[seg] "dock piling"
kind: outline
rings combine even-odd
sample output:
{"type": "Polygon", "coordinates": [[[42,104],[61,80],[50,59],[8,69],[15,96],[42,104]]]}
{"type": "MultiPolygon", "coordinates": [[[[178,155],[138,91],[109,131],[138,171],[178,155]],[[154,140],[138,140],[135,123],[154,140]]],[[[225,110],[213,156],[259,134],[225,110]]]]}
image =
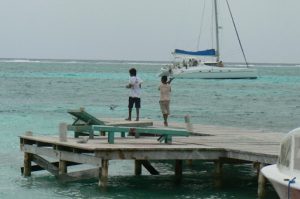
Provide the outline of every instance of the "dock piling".
{"type": "Polygon", "coordinates": [[[68,173],[67,172],[67,162],[63,160],[59,160],[59,175],[64,174],[68,173]]]}
{"type": "Polygon", "coordinates": [[[23,173],[25,177],[27,177],[31,176],[31,168],[32,154],[28,153],[25,152],[24,155],[24,171],[23,173]]]}
{"type": "Polygon", "coordinates": [[[108,175],[109,160],[105,159],[102,159],[101,163],[102,162],[101,172],[99,173],[101,173],[99,181],[99,185],[101,188],[105,188],[107,187],[108,175]]]}
{"type": "Polygon", "coordinates": [[[142,171],[142,162],[139,160],[135,160],[135,175],[141,175],[142,171]]]}
{"type": "Polygon", "coordinates": [[[222,173],[223,163],[220,159],[215,161],[214,162],[215,167],[214,174],[214,186],[218,188],[222,186],[222,173]]]}
{"type": "Polygon", "coordinates": [[[181,160],[175,160],[175,175],[177,178],[181,178],[182,176],[182,169],[183,161],[181,160]]]}
{"type": "MultiPolygon", "coordinates": [[[[263,175],[259,169],[258,180],[258,198],[260,198],[261,199],[265,197],[265,191],[266,179],[263,175]]],[[[260,164],[259,168],[261,169],[265,166],[266,166],[265,164],[261,163],[260,164]]]]}

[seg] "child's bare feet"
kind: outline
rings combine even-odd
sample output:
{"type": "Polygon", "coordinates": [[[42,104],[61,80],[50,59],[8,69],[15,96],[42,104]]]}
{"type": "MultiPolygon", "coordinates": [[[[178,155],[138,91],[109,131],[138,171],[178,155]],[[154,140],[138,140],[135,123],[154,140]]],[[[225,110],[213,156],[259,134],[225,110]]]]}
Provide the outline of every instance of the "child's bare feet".
{"type": "Polygon", "coordinates": [[[126,118],[125,120],[127,121],[131,121],[131,118],[126,118]]]}
{"type": "Polygon", "coordinates": [[[139,121],[139,117],[138,119],[137,117],[135,121],[139,121]]]}
{"type": "Polygon", "coordinates": [[[164,126],[168,127],[166,126],[168,126],[168,122],[164,122],[164,126]]]}

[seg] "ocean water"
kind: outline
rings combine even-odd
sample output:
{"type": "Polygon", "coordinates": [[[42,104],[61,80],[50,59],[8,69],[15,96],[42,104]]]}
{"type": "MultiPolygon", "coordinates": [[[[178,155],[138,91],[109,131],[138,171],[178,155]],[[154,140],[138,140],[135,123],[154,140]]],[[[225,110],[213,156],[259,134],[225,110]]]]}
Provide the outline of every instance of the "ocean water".
{"type": "MultiPolygon", "coordinates": [[[[141,117],[150,118],[158,121],[162,120],[158,104],[159,94],[157,88],[160,82],[156,75],[162,63],[150,62],[94,61],[56,60],[24,60],[2,59],[0,63],[0,119],[1,123],[0,180],[0,198],[130,198],[206,198],[211,199],[256,198],[257,186],[255,170],[249,165],[239,166],[226,165],[223,180],[223,186],[216,189],[212,176],[213,164],[205,162],[197,162],[191,167],[185,166],[182,182],[177,182],[173,174],[172,162],[155,162],[154,165],[162,175],[153,177],[143,170],[143,175],[138,177],[134,176],[134,165],[132,161],[110,161],[108,188],[104,191],[99,189],[97,180],[92,180],[67,183],[58,182],[52,175],[46,172],[34,172],[30,178],[21,177],[20,168],[23,163],[23,154],[19,148],[19,136],[30,130],[35,134],[57,135],[59,122],[73,122],[72,117],[67,114],[67,110],[85,107],[87,111],[99,117],[127,117],[127,108],[128,90],[124,89],[128,81],[128,70],[132,67],[136,67],[139,75],[144,81],[143,85],[141,117]],[[116,105],[115,110],[110,110],[109,105],[116,105]]],[[[194,80],[175,79],[172,83],[172,94],[170,122],[184,122],[183,116],[190,113],[192,123],[231,126],[286,133],[300,125],[300,65],[267,64],[257,64],[252,67],[258,68],[259,78],[255,80],[194,80]]],[[[267,188],[267,198],[277,198],[276,194],[271,186],[267,188]]]]}

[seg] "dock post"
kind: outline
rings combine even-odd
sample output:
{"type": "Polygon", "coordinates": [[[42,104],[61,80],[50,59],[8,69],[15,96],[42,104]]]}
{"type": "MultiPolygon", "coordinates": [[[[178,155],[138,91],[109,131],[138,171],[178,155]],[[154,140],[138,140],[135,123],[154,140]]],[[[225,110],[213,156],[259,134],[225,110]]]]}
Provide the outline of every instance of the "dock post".
{"type": "Polygon", "coordinates": [[[99,173],[101,173],[100,177],[99,184],[100,187],[105,189],[107,187],[108,175],[108,170],[109,160],[104,159],[103,158],[101,162],[102,162],[101,172],[99,173]]]}
{"type": "Polygon", "coordinates": [[[183,177],[182,176],[182,162],[184,161],[180,160],[175,160],[175,176],[179,178],[183,177]]]}
{"type": "Polygon", "coordinates": [[[265,178],[260,170],[261,169],[266,165],[262,163],[260,163],[258,169],[259,167],[258,173],[259,171],[258,176],[258,198],[264,198],[265,196],[265,190],[266,178],[265,178]]]}
{"type": "Polygon", "coordinates": [[[59,141],[62,142],[67,142],[67,125],[68,127],[67,123],[60,123],[59,126],[59,141]]]}
{"type": "Polygon", "coordinates": [[[222,170],[223,164],[221,160],[217,160],[213,163],[215,164],[214,177],[214,186],[217,187],[221,187],[222,185],[222,170]]]}
{"type": "Polygon", "coordinates": [[[67,162],[63,160],[59,160],[59,175],[62,174],[66,174],[67,172],[67,162]]]}
{"type": "Polygon", "coordinates": [[[142,171],[142,164],[140,160],[135,160],[135,175],[141,175],[142,171]]]}
{"type": "Polygon", "coordinates": [[[190,120],[191,116],[188,114],[184,116],[185,124],[186,122],[186,127],[187,131],[192,132],[193,132],[193,127],[190,120]]]}
{"type": "Polygon", "coordinates": [[[23,173],[25,177],[31,176],[31,168],[32,154],[28,153],[25,152],[24,155],[24,171],[23,173]]]}

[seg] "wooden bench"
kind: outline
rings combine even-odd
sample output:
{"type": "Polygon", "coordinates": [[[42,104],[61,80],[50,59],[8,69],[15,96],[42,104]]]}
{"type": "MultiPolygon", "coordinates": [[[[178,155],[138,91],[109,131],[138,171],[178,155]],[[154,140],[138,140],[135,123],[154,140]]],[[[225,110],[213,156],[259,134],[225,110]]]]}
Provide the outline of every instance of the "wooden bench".
{"type": "Polygon", "coordinates": [[[94,131],[93,130],[92,125],[105,125],[104,121],[102,121],[93,116],[85,111],[84,108],[81,108],[77,110],[68,110],[68,113],[74,116],[74,122],[70,125],[67,126],[68,130],[73,131],[74,131],[75,135],[73,136],[78,137],[81,135],[85,135],[88,134],[90,139],[93,139],[94,135],[94,131]]]}
{"type": "MultiPolygon", "coordinates": [[[[66,128],[70,131],[74,131],[74,135],[75,137],[79,137],[81,135],[86,136],[84,135],[89,135],[89,139],[93,139],[94,135],[94,132],[93,125],[97,125],[116,126],[132,127],[134,128],[139,126],[140,127],[151,126],[153,125],[153,121],[149,120],[133,121],[129,121],[114,119],[104,119],[98,119],[92,115],[86,112],[84,108],[79,108],[81,109],[74,110],[70,110],[67,112],[73,116],[74,116],[74,122],[66,128]]],[[[105,135],[105,131],[100,131],[101,135],[105,135]]],[[[125,133],[122,133],[122,137],[125,137],[125,133]]]]}
{"type": "Polygon", "coordinates": [[[93,116],[85,111],[84,108],[81,108],[77,110],[68,110],[68,113],[74,116],[75,118],[75,120],[72,125],[81,124],[84,122],[84,124],[89,125],[104,125],[104,121],[102,121],[93,116]]]}
{"type": "MultiPolygon", "coordinates": [[[[139,135],[144,133],[148,134],[159,135],[158,141],[170,144],[172,143],[172,136],[189,136],[190,134],[191,133],[186,130],[182,129],[160,128],[154,128],[148,127],[144,128],[140,127],[135,127],[134,129],[136,138],[140,136],[139,135]]],[[[93,127],[93,130],[98,131],[103,131],[108,132],[108,143],[113,144],[114,144],[114,141],[115,133],[121,133],[121,137],[125,137],[125,132],[129,132],[134,128],[130,127],[123,127],[117,126],[119,127],[113,126],[97,125],[93,127]]]]}

